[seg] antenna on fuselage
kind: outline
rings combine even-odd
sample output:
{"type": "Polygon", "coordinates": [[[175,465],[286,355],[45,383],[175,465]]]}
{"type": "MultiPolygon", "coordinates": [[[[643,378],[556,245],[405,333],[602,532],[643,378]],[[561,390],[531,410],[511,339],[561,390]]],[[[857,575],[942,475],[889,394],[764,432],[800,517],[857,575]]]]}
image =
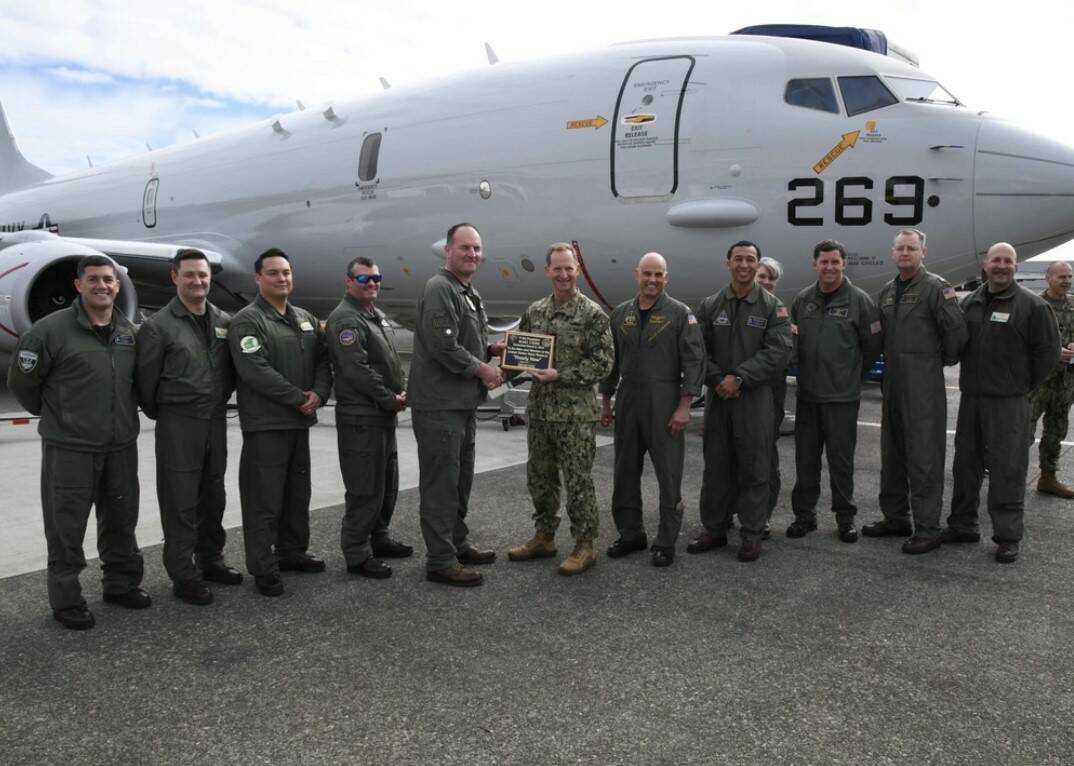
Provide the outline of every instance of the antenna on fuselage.
{"type": "Polygon", "coordinates": [[[86,155],[87,162],[89,168],[93,168],[94,167],[91,159],[89,155],[86,155]]]}
{"type": "Polygon", "coordinates": [[[149,142],[147,141],[145,144],[147,151],[152,152],[153,150],[149,142]]]}
{"type": "Polygon", "coordinates": [[[195,138],[196,139],[200,139],[200,135],[196,129],[192,127],[192,132],[195,138]]]}
{"type": "Polygon", "coordinates": [[[295,102],[297,106],[300,111],[304,111],[306,107],[305,106],[303,102],[299,99],[296,99],[295,102]]]}
{"type": "Polygon", "coordinates": [[[499,63],[499,58],[487,41],[484,44],[485,51],[488,59],[488,64],[493,65],[499,63]]]}
{"type": "Polygon", "coordinates": [[[390,89],[391,86],[388,80],[382,76],[378,78],[380,83],[385,90],[390,89]]]}

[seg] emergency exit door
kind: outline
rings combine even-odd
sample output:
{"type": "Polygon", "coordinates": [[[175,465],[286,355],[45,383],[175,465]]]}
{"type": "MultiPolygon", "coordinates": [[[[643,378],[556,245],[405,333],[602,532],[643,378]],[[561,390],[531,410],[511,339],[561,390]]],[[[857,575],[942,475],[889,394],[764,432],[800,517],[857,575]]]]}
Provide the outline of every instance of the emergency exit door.
{"type": "Polygon", "coordinates": [[[626,198],[665,196],[675,193],[678,185],[678,145],[679,123],[685,93],[695,61],[689,55],[643,60],[633,65],[627,72],[617,100],[611,151],[611,189],[614,196],[626,198]]]}

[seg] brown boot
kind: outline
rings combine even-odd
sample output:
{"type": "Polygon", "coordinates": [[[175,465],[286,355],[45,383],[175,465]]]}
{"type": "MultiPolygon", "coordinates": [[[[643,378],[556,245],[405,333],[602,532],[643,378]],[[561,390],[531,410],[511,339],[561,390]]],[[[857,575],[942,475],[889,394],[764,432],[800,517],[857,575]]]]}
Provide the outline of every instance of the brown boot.
{"type": "Polygon", "coordinates": [[[579,541],[568,558],[563,561],[558,568],[558,574],[566,576],[581,574],[596,564],[596,557],[592,541],[579,541]]]}
{"type": "Polygon", "coordinates": [[[553,557],[557,552],[553,533],[537,531],[532,539],[521,545],[511,548],[508,553],[510,561],[525,561],[537,558],[553,557]]]}
{"type": "Polygon", "coordinates": [[[1049,472],[1042,472],[1037,485],[1037,491],[1043,493],[1063,498],[1074,498],[1074,489],[1060,482],[1056,477],[1055,473],[1049,472]]]}

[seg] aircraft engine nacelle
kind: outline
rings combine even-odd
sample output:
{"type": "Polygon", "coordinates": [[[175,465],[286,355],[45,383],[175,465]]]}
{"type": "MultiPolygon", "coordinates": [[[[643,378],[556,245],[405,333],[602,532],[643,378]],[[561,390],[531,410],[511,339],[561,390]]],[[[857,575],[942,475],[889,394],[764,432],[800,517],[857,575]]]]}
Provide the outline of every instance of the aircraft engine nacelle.
{"type": "MultiPolygon", "coordinates": [[[[0,235],[0,353],[13,351],[19,337],[41,318],[53,312],[70,306],[77,296],[74,284],[79,259],[88,255],[104,255],[100,251],[65,240],[61,237],[42,231],[26,231],[0,235]]],[[[138,307],[136,291],[124,268],[116,264],[121,284],[115,307],[133,321],[138,307]]]]}

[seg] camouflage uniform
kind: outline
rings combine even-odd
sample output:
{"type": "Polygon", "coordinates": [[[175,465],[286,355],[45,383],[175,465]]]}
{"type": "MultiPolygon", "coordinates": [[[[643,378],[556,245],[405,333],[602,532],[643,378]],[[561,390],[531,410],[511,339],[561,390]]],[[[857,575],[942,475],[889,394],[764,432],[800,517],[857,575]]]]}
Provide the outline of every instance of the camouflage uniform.
{"type": "Polygon", "coordinates": [[[593,386],[604,379],[611,370],[614,359],[614,348],[608,319],[599,305],[580,293],[558,307],[552,295],[530,305],[520,323],[520,331],[555,335],[553,366],[559,373],[559,379],[549,384],[533,383],[527,409],[530,420],[528,435],[529,459],[527,465],[528,486],[534,506],[534,521],[538,532],[553,535],[559,525],[560,475],[567,494],[567,513],[571,522],[571,533],[576,542],[590,542],[596,539],[598,528],[598,512],[591,470],[595,452],[595,425],[601,416],[593,386]]]}
{"type": "MultiPolygon", "coordinates": [[[[1030,440],[1040,417],[1044,415],[1043,430],[1039,445],[1039,465],[1042,473],[1056,474],[1060,450],[1060,441],[1066,436],[1068,429],[1068,413],[1074,398],[1074,368],[1061,362],[1058,366],[1031,397],[1032,413],[1030,440]]],[[[1074,298],[1067,296],[1058,301],[1052,300],[1044,290],[1040,295],[1051,308],[1058,322],[1061,346],[1065,346],[1074,341],[1074,298]]]]}

